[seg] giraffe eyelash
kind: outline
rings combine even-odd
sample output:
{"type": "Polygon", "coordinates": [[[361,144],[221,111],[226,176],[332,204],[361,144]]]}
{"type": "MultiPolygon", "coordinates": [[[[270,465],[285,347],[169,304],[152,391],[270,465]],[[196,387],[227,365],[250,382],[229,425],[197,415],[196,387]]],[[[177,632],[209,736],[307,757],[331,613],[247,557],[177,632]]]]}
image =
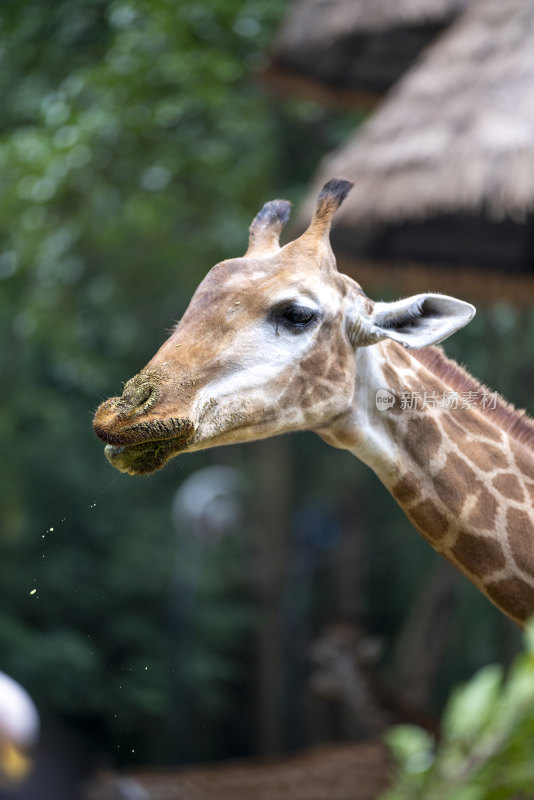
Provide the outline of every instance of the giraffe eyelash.
{"type": "Polygon", "coordinates": [[[290,303],[286,302],[273,309],[271,313],[271,318],[274,319],[277,336],[279,333],[280,324],[294,333],[298,333],[308,328],[318,321],[320,317],[320,313],[317,309],[306,306],[296,302],[290,303]]]}

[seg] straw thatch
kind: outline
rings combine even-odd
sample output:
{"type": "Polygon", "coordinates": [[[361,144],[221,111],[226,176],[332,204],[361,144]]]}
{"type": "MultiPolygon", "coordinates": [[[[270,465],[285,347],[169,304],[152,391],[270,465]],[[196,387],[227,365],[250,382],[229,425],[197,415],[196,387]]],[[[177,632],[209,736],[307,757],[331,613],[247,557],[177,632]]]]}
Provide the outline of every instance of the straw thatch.
{"type": "Polygon", "coordinates": [[[306,39],[312,44],[331,41],[350,32],[384,31],[396,27],[434,22],[439,23],[449,19],[467,5],[467,0],[371,0],[294,0],[280,36],[280,42],[289,46],[306,39]]]}
{"type": "Polygon", "coordinates": [[[381,94],[395,82],[413,62],[418,53],[467,5],[468,0],[295,0],[276,40],[266,78],[289,91],[314,89],[321,99],[344,99],[367,94],[371,99],[381,94]]]}
{"type": "Polygon", "coordinates": [[[454,294],[454,285],[468,288],[467,298],[486,301],[505,296],[517,303],[531,303],[534,298],[534,0],[473,0],[466,11],[421,58],[390,93],[380,108],[346,143],[322,162],[298,221],[303,228],[311,215],[319,187],[334,175],[352,179],[356,185],[335,218],[333,243],[346,270],[369,287],[391,282],[405,292],[409,274],[413,284],[454,294]],[[480,267],[485,269],[484,283],[480,279],[480,267]]]}
{"type": "Polygon", "coordinates": [[[426,53],[400,82],[374,116],[347,142],[322,163],[307,206],[308,212],[318,187],[328,178],[339,175],[355,180],[356,186],[339,213],[338,222],[341,227],[354,224],[414,220],[439,214],[480,213],[496,221],[506,216],[521,222],[534,207],[534,0],[473,0],[468,9],[426,53]]]}

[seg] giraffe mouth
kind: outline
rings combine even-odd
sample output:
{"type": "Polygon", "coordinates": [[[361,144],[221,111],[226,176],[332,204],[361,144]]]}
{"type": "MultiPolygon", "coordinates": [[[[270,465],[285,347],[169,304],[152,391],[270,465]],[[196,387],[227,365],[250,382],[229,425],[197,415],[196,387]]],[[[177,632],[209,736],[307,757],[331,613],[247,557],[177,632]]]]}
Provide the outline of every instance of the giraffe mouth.
{"type": "Polygon", "coordinates": [[[133,475],[149,474],[162,468],[170,458],[187,449],[193,437],[194,431],[194,424],[188,420],[175,419],[168,421],[164,425],[158,420],[157,425],[151,426],[146,422],[118,433],[112,433],[95,429],[100,438],[107,443],[104,452],[106,457],[110,464],[121,472],[133,475]],[[166,429],[167,435],[162,435],[162,429],[166,429]]]}
{"type": "Polygon", "coordinates": [[[187,445],[180,438],[155,442],[149,442],[139,445],[121,446],[107,445],[104,450],[105,455],[110,464],[121,472],[132,476],[152,473],[162,468],[172,456],[185,449],[187,445]]]}
{"type": "Polygon", "coordinates": [[[170,458],[187,449],[191,437],[178,436],[169,439],[146,442],[134,445],[106,445],[104,452],[106,457],[110,464],[121,472],[126,473],[132,476],[152,473],[162,468],[170,458]]]}

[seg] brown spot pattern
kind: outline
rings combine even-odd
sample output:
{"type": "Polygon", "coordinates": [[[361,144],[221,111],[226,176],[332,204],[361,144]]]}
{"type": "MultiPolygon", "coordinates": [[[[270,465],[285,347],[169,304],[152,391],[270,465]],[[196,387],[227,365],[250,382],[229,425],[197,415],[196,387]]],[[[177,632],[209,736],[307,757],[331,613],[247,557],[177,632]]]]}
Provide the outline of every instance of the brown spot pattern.
{"type": "Polygon", "coordinates": [[[448,522],[445,516],[439,511],[434,503],[428,499],[423,501],[409,511],[409,516],[412,521],[430,541],[438,541],[444,536],[448,529],[448,522]]]}
{"type": "Polygon", "coordinates": [[[508,538],[514,560],[519,568],[530,575],[534,575],[534,531],[532,522],[528,515],[525,511],[514,508],[510,508],[507,513],[507,518],[506,522],[507,526],[508,538]]]}
{"type": "Polygon", "coordinates": [[[464,505],[468,492],[475,490],[481,485],[474,472],[465,461],[452,452],[448,457],[444,467],[437,474],[434,479],[434,483],[437,494],[444,503],[453,513],[458,514],[464,505]]]}
{"type": "Polygon", "coordinates": [[[468,522],[474,527],[480,530],[491,530],[494,526],[497,508],[497,502],[491,493],[481,484],[479,484],[480,488],[476,504],[469,515],[468,522]]]}
{"type": "Polygon", "coordinates": [[[421,466],[426,467],[432,458],[436,453],[442,438],[439,428],[435,421],[431,418],[418,415],[411,419],[408,424],[406,434],[403,441],[407,452],[415,462],[421,466]]]}
{"type": "Polygon", "coordinates": [[[497,427],[491,424],[483,417],[478,413],[468,409],[459,409],[458,414],[458,421],[460,425],[470,433],[477,438],[482,437],[498,442],[502,442],[502,433],[497,427]]]}
{"type": "Polygon", "coordinates": [[[479,577],[484,577],[505,566],[506,560],[501,545],[492,538],[484,537],[461,531],[452,549],[452,553],[463,566],[473,575],[479,577]]]}
{"type": "Polygon", "coordinates": [[[332,396],[332,387],[328,384],[317,382],[309,386],[306,395],[306,400],[311,406],[319,402],[326,400],[332,396]]]}
{"type": "Polygon", "coordinates": [[[278,406],[284,409],[303,402],[308,388],[308,382],[298,371],[288,382],[285,390],[278,402],[278,406]]]}
{"type": "Polygon", "coordinates": [[[468,439],[462,449],[468,458],[480,469],[487,472],[490,472],[496,469],[507,470],[509,466],[507,455],[503,450],[485,442],[480,444],[475,441],[468,439]]]}
{"type": "Polygon", "coordinates": [[[508,578],[489,584],[486,588],[486,593],[503,611],[520,620],[525,620],[534,613],[534,588],[524,581],[519,578],[508,578]]]}
{"type": "Polygon", "coordinates": [[[493,485],[497,491],[505,497],[521,502],[524,502],[524,493],[516,476],[509,473],[504,474],[502,473],[493,478],[493,485]]]}
{"type": "MultiPolygon", "coordinates": [[[[476,380],[456,363],[445,357],[441,348],[428,347],[420,350],[413,351],[412,358],[424,365],[451,389],[460,392],[481,392],[492,393],[489,389],[476,380]]],[[[495,406],[487,407],[482,413],[490,420],[491,424],[502,431],[508,431],[512,437],[530,447],[534,447],[534,420],[529,419],[523,412],[516,409],[497,395],[495,406]]]]}
{"type": "Polygon", "coordinates": [[[403,505],[408,504],[414,500],[418,495],[420,490],[416,476],[411,472],[401,477],[401,478],[392,490],[392,494],[399,503],[403,505]]]}
{"type": "Polygon", "coordinates": [[[342,382],[345,378],[345,374],[340,364],[336,361],[334,361],[329,370],[326,376],[326,379],[333,384],[337,384],[342,382]]]}
{"type": "Polygon", "coordinates": [[[425,375],[420,388],[421,389],[429,394],[433,392],[437,395],[439,401],[442,397],[444,390],[444,384],[435,378],[428,375],[425,375]]]}
{"type": "Polygon", "coordinates": [[[439,403],[444,390],[443,384],[427,375],[422,377],[417,374],[410,376],[406,376],[405,382],[408,389],[413,392],[421,395],[421,398],[425,392],[427,397],[427,398],[434,393],[436,399],[436,403],[439,403]]]}
{"type": "MultiPolygon", "coordinates": [[[[457,433],[465,436],[467,433],[475,438],[485,438],[497,442],[502,442],[502,434],[500,430],[485,419],[481,414],[469,409],[460,407],[457,409],[453,409],[444,420],[444,425],[452,427],[457,433]]],[[[461,407],[461,396],[458,403],[461,407]]]]}
{"type": "Polygon", "coordinates": [[[514,458],[518,467],[522,474],[531,479],[534,479],[534,457],[530,451],[523,445],[512,442],[512,447],[514,458]]]}
{"type": "Polygon", "coordinates": [[[306,373],[311,373],[316,376],[324,375],[326,371],[328,363],[327,355],[324,351],[316,350],[309,356],[301,361],[300,369],[306,373]]]}
{"type": "Polygon", "coordinates": [[[460,437],[465,440],[465,431],[457,423],[452,413],[448,413],[441,416],[441,421],[445,432],[454,442],[460,437]]]}

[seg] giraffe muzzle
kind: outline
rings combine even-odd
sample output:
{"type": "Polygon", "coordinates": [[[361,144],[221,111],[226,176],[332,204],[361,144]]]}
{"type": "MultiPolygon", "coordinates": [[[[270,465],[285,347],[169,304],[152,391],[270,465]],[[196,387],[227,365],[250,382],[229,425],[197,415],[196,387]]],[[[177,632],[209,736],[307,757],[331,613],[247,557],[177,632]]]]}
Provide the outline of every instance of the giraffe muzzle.
{"type": "Polygon", "coordinates": [[[153,409],[160,395],[159,388],[139,381],[139,376],[126,384],[122,397],[112,397],[100,405],[95,414],[93,425],[95,433],[106,445],[105,454],[109,462],[120,471],[132,474],[147,474],[160,468],[173,456],[185,449],[193,438],[195,431],[195,424],[188,417],[155,418],[153,409]]]}

